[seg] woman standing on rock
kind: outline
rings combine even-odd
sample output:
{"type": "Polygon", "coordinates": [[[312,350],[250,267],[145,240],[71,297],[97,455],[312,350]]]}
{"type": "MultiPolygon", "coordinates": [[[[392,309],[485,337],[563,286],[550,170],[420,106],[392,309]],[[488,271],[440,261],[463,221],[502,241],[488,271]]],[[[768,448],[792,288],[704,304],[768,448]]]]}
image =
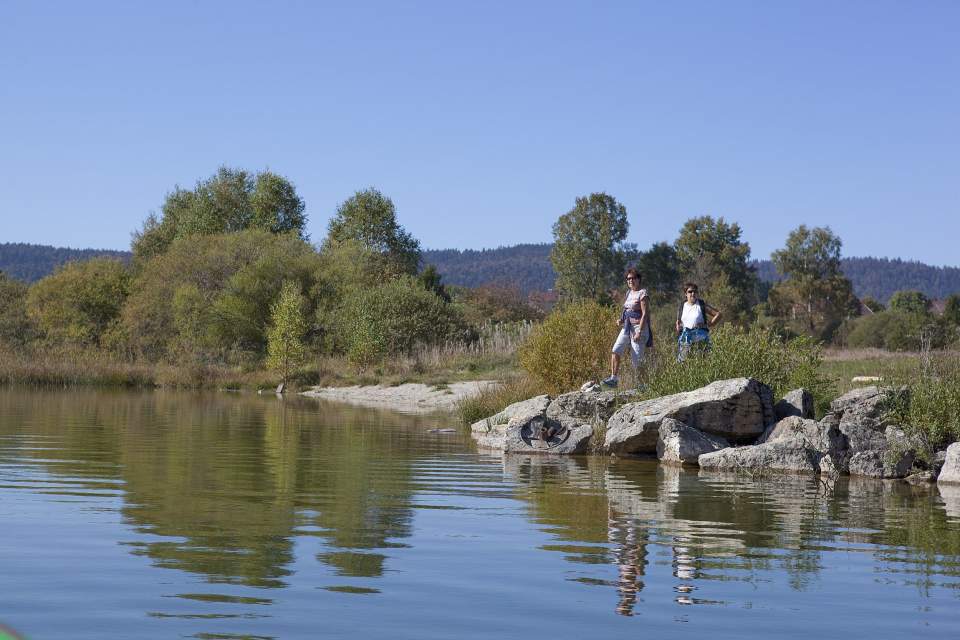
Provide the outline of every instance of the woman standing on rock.
{"type": "Polygon", "coordinates": [[[681,303],[677,313],[676,330],[679,335],[677,361],[681,362],[688,356],[691,349],[694,345],[705,351],[710,349],[709,329],[715,325],[721,316],[721,312],[698,297],[698,288],[695,283],[689,282],[684,287],[685,301],[681,303]]]}
{"type": "Polygon", "coordinates": [[[611,361],[611,375],[601,383],[610,387],[617,387],[619,380],[618,376],[621,354],[629,345],[631,352],[631,360],[634,370],[638,369],[647,348],[653,348],[653,341],[648,304],[649,296],[646,289],[641,288],[641,274],[634,268],[629,268],[625,274],[628,287],[621,315],[617,323],[621,330],[612,348],[611,361]]]}

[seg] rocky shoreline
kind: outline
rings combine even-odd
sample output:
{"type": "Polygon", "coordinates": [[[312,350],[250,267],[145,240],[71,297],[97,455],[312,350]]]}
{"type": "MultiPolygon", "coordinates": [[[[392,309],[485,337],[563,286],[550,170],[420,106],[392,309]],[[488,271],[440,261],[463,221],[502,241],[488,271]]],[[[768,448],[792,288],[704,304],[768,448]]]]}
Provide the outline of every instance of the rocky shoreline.
{"type": "Polygon", "coordinates": [[[566,455],[656,456],[663,464],[697,466],[703,470],[758,474],[773,472],[831,476],[846,475],[920,482],[960,483],[960,443],[954,443],[927,465],[917,458],[914,445],[904,430],[890,422],[883,407],[893,390],[872,386],[855,389],[832,401],[829,414],[815,421],[812,395],[800,388],[775,401],[770,387],[754,379],[742,378],[718,381],[697,390],[638,402],[635,392],[602,391],[596,386],[554,397],[542,395],[509,406],[498,414],[472,424],[470,432],[480,448],[512,453],[566,455]]]}
{"type": "Polygon", "coordinates": [[[393,386],[379,385],[337,387],[315,387],[300,394],[305,396],[374,408],[386,408],[400,412],[420,414],[453,410],[461,399],[481,393],[485,389],[498,383],[494,381],[470,381],[449,383],[440,387],[418,383],[407,383],[393,386]]]}

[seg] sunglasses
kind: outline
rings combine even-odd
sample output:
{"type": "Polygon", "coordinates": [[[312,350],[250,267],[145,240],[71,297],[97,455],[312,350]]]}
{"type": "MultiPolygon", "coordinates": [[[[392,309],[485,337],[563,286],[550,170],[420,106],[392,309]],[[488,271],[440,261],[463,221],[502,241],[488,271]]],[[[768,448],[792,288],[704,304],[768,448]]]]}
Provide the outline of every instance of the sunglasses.
{"type": "Polygon", "coordinates": [[[696,294],[697,292],[697,290],[687,290],[686,293],[689,294],[696,294]]]}

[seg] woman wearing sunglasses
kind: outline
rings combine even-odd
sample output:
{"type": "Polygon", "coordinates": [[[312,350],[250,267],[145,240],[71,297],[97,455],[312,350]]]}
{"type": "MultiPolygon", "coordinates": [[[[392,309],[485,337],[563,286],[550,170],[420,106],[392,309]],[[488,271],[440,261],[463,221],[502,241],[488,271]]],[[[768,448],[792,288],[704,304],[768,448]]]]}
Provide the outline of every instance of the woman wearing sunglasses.
{"type": "Polygon", "coordinates": [[[679,335],[677,362],[682,362],[694,347],[708,352],[710,346],[710,328],[716,324],[721,315],[720,311],[699,298],[697,285],[693,283],[687,283],[684,288],[685,300],[678,309],[676,324],[676,330],[679,335]]]}
{"type": "Polygon", "coordinates": [[[634,370],[638,368],[644,356],[646,349],[653,346],[648,304],[649,295],[646,289],[641,288],[641,275],[636,269],[630,268],[625,272],[628,288],[620,318],[617,323],[621,330],[612,348],[611,361],[611,375],[601,383],[609,387],[616,387],[619,380],[618,376],[621,354],[629,346],[631,353],[631,360],[634,370]]]}

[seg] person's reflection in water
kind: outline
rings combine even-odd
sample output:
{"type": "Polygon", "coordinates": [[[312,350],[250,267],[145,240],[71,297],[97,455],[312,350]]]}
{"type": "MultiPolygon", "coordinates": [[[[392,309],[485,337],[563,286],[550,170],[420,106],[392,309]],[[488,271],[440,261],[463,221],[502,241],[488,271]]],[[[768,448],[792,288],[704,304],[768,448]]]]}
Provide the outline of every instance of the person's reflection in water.
{"type": "Polygon", "coordinates": [[[635,523],[617,514],[614,510],[610,508],[608,518],[608,540],[615,545],[613,549],[619,572],[617,591],[619,595],[616,611],[619,615],[632,616],[637,600],[637,594],[644,589],[643,577],[647,563],[646,536],[638,533],[638,529],[635,523]],[[638,538],[642,538],[643,544],[638,542],[638,538]]]}
{"type": "MultiPolygon", "coordinates": [[[[682,581],[673,589],[678,594],[675,600],[678,604],[685,605],[694,604],[694,600],[688,594],[692,593],[696,588],[691,582],[698,577],[698,573],[694,565],[695,559],[691,552],[691,548],[684,546],[676,545],[672,547],[673,555],[673,575],[682,581]]],[[[682,537],[675,540],[682,545],[685,541],[682,537]]]]}

